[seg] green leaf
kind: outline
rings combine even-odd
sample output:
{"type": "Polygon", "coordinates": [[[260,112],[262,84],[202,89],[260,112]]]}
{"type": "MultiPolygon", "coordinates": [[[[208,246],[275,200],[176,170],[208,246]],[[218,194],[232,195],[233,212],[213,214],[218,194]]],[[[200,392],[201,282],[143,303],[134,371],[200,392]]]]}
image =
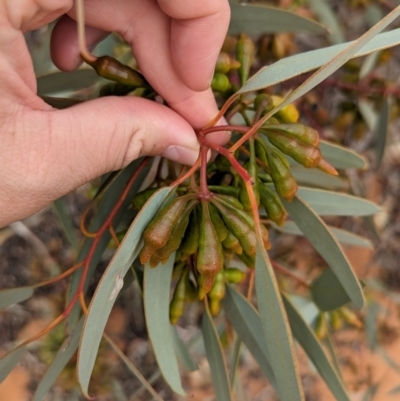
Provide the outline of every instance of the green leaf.
{"type": "Polygon", "coordinates": [[[170,286],[175,256],[175,251],[169,258],[165,265],[160,264],[153,269],[146,263],[144,273],[144,308],[148,332],[157,361],[161,371],[166,381],[176,393],[184,395],[185,393],[182,387],[172,334],[171,326],[169,318],[170,286]]]}
{"type": "Polygon", "coordinates": [[[241,340],[246,346],[257,362],[270,383],[276,388],[276,382],[273,370],[269,361],[261,321],[258,313],[245,297],[229,285],[226,285],[226,294],[222,301],[223,308],[228,319],[241,340]]]}
{"type": "Polygon", "coordinates": [[[77,252],[79,251],[79,245],[74,226],[73,226],[71,218],[67,213],[66,202],[66,198],[62,197],[54,201],[52,205],[53,209],[57,216],[65,235],[73,249],[77,252]]]}
{"type": "Polygon", "coordinates": [[[292,203],[282,199],[283,204],[292,219],[308,239],[321,256],[323,257],[335,274],[345,291],[357,308],[361,309],[364,304],[364,298],[362,290],[358,280],[352,269],[348,260],[337,241],[321,218],[304,202],[299,197],[295,197],[292,203]]]}
{"type": "Polygon", "coordinates": [[[78,348],[79,343],[79,339],[82,331],[84,320],[83,316],[74,329],[71,337],[66,338],[41,380],[36,390],[32,401],[42,401],[57,379],[61,373],[64,368],[68,363],[76,352],[78,348]]]}
{"type": "Polygon", "coordinates": [[[320,170],[312,168],[307,168],[300,166],[296,166],[291,168],[291,173],[295,178],[297,182],[301,184],[315,187],[319,187],[329,189],[347,189],[349,185],[346,181],[341,178],[327,174],[320,170]]]}
{"type": "Polygon", "coordinates": [[[62,92],[67,91],[69,92],[87,88],[95,84],[100,78],[93,69],[80,69],[72,72],[57,72],[42,76],[37,79],[37,91],[38,95],[62,92]]]}
{"type": "Polygon", "coordinates": [[[89,382],[97,354],[101,338],[110,313],[117,296],[123,285],[123,280],[125,275],[141,249],[141,237],[144,230],[161,205],[164,200],[173,189],[168,187],[159,190],[152,196],[139,213],[126,234],[120,246],[111,260],[98,285],[89,307],[88,313],[82,333],[77,363],[77,376],[83,392],[87,396],[89,382]]]}
{"type": "Polygon", "coordinates": [[[171,325],[171,336],[173,340],[174,344],[174,348],[177,355],[179,359],[187,370],[191,372],[198,370],[198,366],[195,360],[189,352],[186,345],[179,336],[175,327],[171,325]]]}
{"type": "Polygon", "coordinates": [[[0,310],[5,308],[13,304],[21,302],[31,297],[33,295],[35,287],[37,286],[33,285],[29,286],[0,290],[0,310]]]}
{"type": "Polygon", "coordinates": [[[103,333],[103,336],[108,343],[113,349],[123,362],[130,372],[134,374],[134,375],[148,391],[152,396],[152,397],[158,401],[163,401],[163,400],[137,368],[129,359],[120,349],[110,337],[105,333],[103,333]]]}
{"type": "Polygon", "coordinates": [[[360,216],[371,215],[382,211],[383,210],[372,202],[359,197],[341,193],[318,189],[303,187],[299,187],[297,194],[313,208],[314,212],[320,215],[339,216],[360,216]]]}
{"type": "Polygon", "coordinates": [[[365,319],[365,323],[366,337],[369,348],[373,351],[378,343],[377,320],[380,309],[380,305],[374,301],[370,301],[367,306],[366,314],[365,319]]]}
{"type": "Polygon", "coordinates": [[[302,347],[335,397],[338,400],[345,401],[349,401],[350,399],[345,390],[342,381],[341,381],[326,355],[320,343],[312,330],[295,307],[287,297],[284,295],[282,296],[293,335],[302,347]]]}
{"type": "MultiPolygon", "coordinates": [[[[109,216],[110,212],[118,201],[129,180],[144,159],[140,158],[129,165],[121,171],[111,175],[115,179],[108,176],[111,180],[105,180],[109,183],[106,187],[96,209],[96,213],[89,226],[89,231],[94,232],[98,231],[105,220],[109,216]]],[[[90,263],[84,289],[86,291],[98,264],[111,238],[108,229],[98,242],[90,263]]],[[[148,173],[151,167],[151,163],[149,163],[138,176],[120,210],[116,215],[113,222],[114,226],[117,227],[125,215],[125,212],[133,196],[137,193],[148,173]]],[[[67,296],[67,304],[71,301],[78,288],[82,272],[82,268],[72,274],[67,296]]],[[[79,305],[76,305],[67,319],[68,326],[72,329],[77,323],[81,314],[81,309],[79,305]]],[[[90,250],[94,240],[93,238],[86,238],[83,244],[77,262],[83,261],[87,256],[90,250]]]]}
{"type": "MultiPolygon", "coordinates": [[[[244,93],[262,89],[279,83],[304,73],[317,69],[337,57],[350,46],[357,46],[352,48],[357,50],[349,57],[354,58],[372,53],[373,52],[398,45],[400,42],[400,28],[389,32],[382,33],[371,40],[371,30],[367,32],[367,37],[362,36],[361,38],[367,39],[367,44],[363,39],[361,48],[359,48],[359,39],[355,41],[316,50],[285,58],[269,66],[263,68],[249,79],[244,86],[240,89],[238,93],[244,93]]],[[[329,68],[329,71],[314,82],[312,86],[316,85],[340,67],[343,63],[347,61],[347,57],[342,59],[340,63],[335,63],[334,68],[329,68]]],[[[383,20],[381,30],[396,17],[399,10],[395,8],[394,14],[390,14],[389,19],[383,20]]],[[[291,96],[289,102],[296,100],[291,96]]],[[[372,34],[375,35],[377,31],[373,30],[372,34]]],[[[304,93],[312,88],[308,87],[304,93]]],[[[301,90],[303,91],[303,85],[301,90]]]]}
{"type": "Polygon", "coordinates": [[[294,350],[292,338],[287,318],[280,295],[277,283],[268,255],[258,239],[257,242],[257,251],[255,265],[256,276],[255,281],[255,285],[261,322],[264,334],[267,349],[277,383],[277,391],[281,401],[299,401],[304,400],[304,396],[301,386],[296,357],[294,350]]]}
{"type": "Polygon", "coordinates": [[[383,102],[374,131],[376,139],[376,161],[374,166],[377,170],[381,164],[386,146],[388,131],[389,120],[390,104],[390,98],[385,98],[383,102]]]}
{"type": "Polygon", "coordinates": [[[320,148],[323,158],[327,160],[331,164],[335,167],[341,169],[355,168],[360,169],[364,169],[368,167],[366,159],[350,149],[345,147],[325,141],[321,140],[320,143],[320,148]]]}
{"type": "Polygon", "coordinates": [[[326,26],[329,30],[329,39],[332,44],[336,44],[343,43],[344,41],[343,29],[340,24],[335,13],[334,13],[329,5],[326,0],[309,0],[309,4],[313,13],[317,16],[324,26],[326,26]]]}
{"type": "Polygon", "coordinates": [[[26,345],[15,348],[11,351],[5,355],[5,356],[0,359],[0,383],[4,381],[5,379],[14,368],[19,362],[26,350],[27,350],[26,345]]]}
{"type": "Polygon", "coordinates": [[[323,34],[328,31],[320,24],[312,20],[300,16],[291,12],[274,7],[258,4],[251,5],[247,4],[237,5],[237,3],[230,0],[231,10],[231,17],[228,34],[235,35],[246,33],[252,35],[258,35],[266,33],[289,32],[307,32],[317,34],[323,34]]]}
{"type": "Polygon", "coordinates": [[[213,385],[217,401],[232,401],[232,398],[228,374],[221,346],[218,335],[209,312],[208,307],[206,307],[203,314],[202,323],[202,331],[204,342],[207,359],[209,363],[213,385]]]}
{"type": "MultiPolygon", "coordinates": [[[[327,226],[332,233],[336,240],[343,244],[362,247],[372,249],[373,245],[371,241],[364,237],[355,234],[346,230],[330,226],[327,226]]],[[[274,229],[284,233],[295,235],[304,235],[301,231],[293,221],[286,221],[284,225],[281,227],[274,224],[273,227],[274,229]]]]}
{"type": "Polygon", "coordinates": [[[326,269],[312,282],[310,289],[310,293],[315,304],[323,311],[330,311],[341,307],[352,301],[335,274],[331,269],[326,269]]]}

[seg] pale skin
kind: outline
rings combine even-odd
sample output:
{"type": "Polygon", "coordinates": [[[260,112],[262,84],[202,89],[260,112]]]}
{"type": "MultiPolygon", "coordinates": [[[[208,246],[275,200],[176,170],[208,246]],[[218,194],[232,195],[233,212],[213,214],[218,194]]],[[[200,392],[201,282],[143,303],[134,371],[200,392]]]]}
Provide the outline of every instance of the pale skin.
{"type": "MultiPolygon", "coordinates": [[[[145,155],[161,155],[185,164],[193,164],[198,155],[198,145],[194,130],[205,126],[218,112],[213,95],[209,86],[216,60],[226,34],[230,16],[228,0],[85,0],[86,42],[91,47],[113,30],[120,33],[131,46],[142,72],[153,87],[168,103],[168,107],[141,98],[125,97],[110,97],[93,100],[65,110],[54,110],[36,95],[36,80],[23,33],[40,27],[61,17],[53,33],[51,51],[54,63],[62,70],[71,71],[80,64],[73,0],[0,0],[0,228],[28,216],[42,209],[52,201],[104,173],[122,168],[138,157],[145,155]]],[[[207,138],[216,143],[225,143],[229,134],[219,132],[207,138]]]]}

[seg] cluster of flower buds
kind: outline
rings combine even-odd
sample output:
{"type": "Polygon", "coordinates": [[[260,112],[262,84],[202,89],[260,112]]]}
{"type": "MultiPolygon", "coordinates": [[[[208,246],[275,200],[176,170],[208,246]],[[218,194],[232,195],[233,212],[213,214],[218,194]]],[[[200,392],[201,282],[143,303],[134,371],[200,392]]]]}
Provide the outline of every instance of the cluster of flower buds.
{"type": "MultiPolygon", "coordinates": [[[[223,269],[233,255],[237,255],[249,267],[254,266],[257,244],[253,217],[236,197],[222,194],[212,194],[206,201],[193,192],[176,198],[160,210],[147,227],[143,234],[144,245],[140,253],[140,260],[142,264],[150,263],[151,268],[166,262],[172,253],[176,252],[176,265],[183,263],[193,268],[185,267],[176,287],[171,303],[171,322],[177,321],[186,301],[191,298],[194,286],[197,299],[202,299],[207,295],[209,300],[212,313],[216,314],[219,309],[219,304],[225,293],[225,280],[232,282],[238,282],[244,278],[244,273],[235,269],[223,269]],[[187,269],[191,270],[196,284],[191,283],[187,269]]],[[[136,196],[133,203],[140,207],[153,190],[146,190],[136,196]]],[[[261,225],[263,244],[266,249],[270,249],[269,234],[265,226],[261,225]]]]}
{"type": "Polygon", "coordinates": [[[343,307],[327,312],[320,312],[317,317],[314,330],[317,337],[322,341],[328,334],[331,327],[335,331],[340,329],[344,325],[346,324],[355,328],[360,329],[362,328],[362,324],[360,319],[357,314],[347,307],[343,305],[343,307]]]}

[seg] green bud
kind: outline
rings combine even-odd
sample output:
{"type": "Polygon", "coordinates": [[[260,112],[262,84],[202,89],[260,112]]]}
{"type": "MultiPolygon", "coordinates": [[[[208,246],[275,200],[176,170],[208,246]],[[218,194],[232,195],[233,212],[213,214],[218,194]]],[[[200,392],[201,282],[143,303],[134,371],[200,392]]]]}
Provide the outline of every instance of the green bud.
{"type": "Polygon", "coordinates": [[[227,231],[228,231],[222,219],[219,214],[217,209],[211,204],[210,203],[209,208],[210,216],[217,233],[219,240],[222,242],[226,239],[227,235],[227,231]]]}
{"type": "Polygon", "coordinates": [[[159,190],[159,188],[149,188],[136,194],[132,200],[133,207],[137,210],[140,210],[147,201],[155,192],[159,190]]]}
{"type": "Polygon", "coordinates": [[[242,34],[238,40],[236,46],[236,57],[240,64],[241,64],[238,70],[241,83],[243,85],[248,79],[251,67],[254,59],[255,47],[253,42],[251,38],[244,34],[242,34]]]}
{"type": "Polygon", "coordinates": [[[240,63],[237,61],[231,58],[229,54],[224,52],[221,52],[218,57],[217,60],[215,70],[216,73],[227,74],[230,70],[234,69],[238,69],[240,67],[240,63]]]}
{"type": "Polygon", "coordinates": [[[189,256],[197,252],[199,242],[200,220],[199,211],[197,206],[194,211],[191,213],[189,223],[180,247],[181,256],[180,260],[186,260],[188,256],[189,256]]]}
{"type": "Polygon", "coordinates": [[[306,144],[314,146],[318,146],[319,142],[319,135],[317,131],[312,128],[302,124],[298,123],[291,124],[264,124],[263,129],[282,132],[286,135],[306,144]]]}
{"type": "Polygon", "coordinates": [[[150,259],[155,251],[165,246],[169,239],[172,231],[182,214],[185,208],[187,203],[194,196],[184,196],[176,198],[168,205],[160,210],[153,220],[148,225],[143,234],[144,245],[140,253],[140,260],[142,264],[147,263],[150,259]]]}
{"type": "Polygon", "coordinates": [[[232,250],[236,253],[238,254],[242,254],[243,250],[238,239],[234,236],[230,230],[227,230],[227,236],[223,242],[222,243],[223,247],[227,249],[232,250]]]}
{"type": "Polygon", "coordinates": [[[246,276],[246,273],[239,269],[235,268],[228,268],[224,270],[225,279],[230,283],[235,284],[237,284],[243,281],[243,280],[246,276]]]}
{"type": "Polygon", "coordinates": [[[264,207],[267,213],[270,220],[281,226],[283,225],[287,217],[287,213],[278,195],[274,192],[266,185],[260,185],[260,195],[261,203],[264,207]]]}
{"type": "Polygon", "coordinates": [[[187,280],[188,273],[187,269],[184,269],[182,274],[176,286],[170,303],[169,312],[170,320],[172,324],[176,324],[180,317],[183,315],[185,307],[187,280]]]}
{"type": "Polygon", "coordinates": [[[322,155],[320,151],[317,147],[303,143],[282,133],[270,132],[268,131],[267,135],[270,142],[280,150],[291,157],[297,162],[302,165],[308,168],[313,167],[317,167],[322,159],[322,155]]]}
{"type": "Polygon", "coordinates": [[[222,93],[227,91],[231,86],[229,79],[226,75],[219,73],[215,73],[212,80],[211,84],[211,88],[213,91],[222,92],[222,93]]]}
{"type": "Polygon", "coordinates": [[[197,268],[202,278],[202,292],[207,293],[211,290],[216,274],[223,268],[224,258],[221,243],[215,228],[211,220],[208,201],[202,201],[201,204],[202,208],[201,217],[200,230],[199,247],[197,261],[197,268]]]}
{"type": "Polygon", "coordinates": [[[270,95],[262,93],[262,94],[257,95],[257,96],[254,101],[254,107],[256,111],[256,112],[260,110],[262,115],[271,110],[272,108],[272,100],[270,95]]]}
{"type": "Polygon", "coordinates": [[[267,154],[269,165],[270,170],[270,174],[276,189],[277,193],[285,199],[289,201],[293,200],[298,188],[298,186],[295,179],[291,173],[289,164],[286,158],[278,150],[273,148],[269,148],[267,154]]]}
{"type": "Polygon", "coordinates": [[[198,202],[197,200],[190,200],[186,205],[185,209],[172,229],[170,237],[165,245],[161,248],[157,250],[153,256],[156,256],[159,261],[166,263],[170,255],[175,251],[179,249],[181,243],[187,227],[189,222],[189,216],[194,208],[198,202]]]}

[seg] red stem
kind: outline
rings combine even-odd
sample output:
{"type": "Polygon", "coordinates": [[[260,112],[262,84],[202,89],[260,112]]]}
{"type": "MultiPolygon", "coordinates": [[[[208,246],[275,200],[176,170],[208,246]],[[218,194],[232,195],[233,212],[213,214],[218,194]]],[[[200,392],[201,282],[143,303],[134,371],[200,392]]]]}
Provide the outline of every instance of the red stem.
{"type": "Polygon", "coordinates": [[[284,274],[289,277],[293,278],[294,279],[299,283],[307,288],[311,287],[310,286],[306,281],[292,272],[288,269],[283,266],[277,262],[273,260],[271,260],[271,263],[274,269],[284,274]]]}
{"type": "Polygon", "coordinates": [[[201,159],[200,180],[200,185],[201,195],[207,198],[210,194],[207,183],[207,157],[209,149],[205,144],[201,145],[201,159]]]}
{"type": "Polygon", "coordinates": [[[216,126],[199,130],[199,135],[207,136],[210,133],[224,131],[233,131],[245,133],[249,130],[249,128],[245,126],[235,125],[224,125],[220,126],[216,126]]]}
{"type": "Polygon", "coordinates": [[[71,312],[76,302],[80,297],[83,292],[86,279],[89,269],[91,261],[96,250],[99,242],[101,240],[102,236],[112,225],[113,220],[121,207],[127,196],[133,184],[136,180],[138,176],[142,171],[145,166],[150,162],[150,158],[146,157],[142,162],[136,171],[127,183],[126,187],[117,202],[114,206],[109,215],[96,234],[87,256],[84,261],[84,264],[78,288],[67,307],[62,314],[64,318],[68,316],[71,312]]]}

